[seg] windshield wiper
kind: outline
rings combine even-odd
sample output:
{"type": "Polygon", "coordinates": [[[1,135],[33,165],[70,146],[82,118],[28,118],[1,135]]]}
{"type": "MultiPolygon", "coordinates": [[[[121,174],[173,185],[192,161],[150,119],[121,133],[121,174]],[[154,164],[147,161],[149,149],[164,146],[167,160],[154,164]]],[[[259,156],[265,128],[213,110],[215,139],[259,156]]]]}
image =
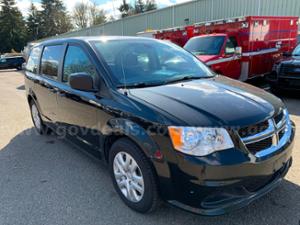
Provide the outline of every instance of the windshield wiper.
{"type": "MultiPolygon", "coordinates": [[[[117,88],[140,88],[147,87],[158,86],[167,84],[174,83],[182,81],[186,81],[190,80],[206,78],[207,77],[191,76],[185,76],[176,79],[163,82],[141,82],[126,84],[118,85],[117,88]]],[[[209,78],[208,76],[207,78],[209,78]]]]}
{"type": "Polygon", "coordinates": [[[177,83],[175,82],[185,81],[197,79],[201,79],[206,77],[192,76],[186,76],[176,79],[163,82],[165,83],[163,84],[177,83]]]}
{"type": "Polygon", "coordinates": [[[161,82],[150,83],[144,82],[136,82],[138,83],[126,84],[119,85],[116,87],[121,88],[141,88],[145,87],[158,86],[164,84],[161,82]]]}

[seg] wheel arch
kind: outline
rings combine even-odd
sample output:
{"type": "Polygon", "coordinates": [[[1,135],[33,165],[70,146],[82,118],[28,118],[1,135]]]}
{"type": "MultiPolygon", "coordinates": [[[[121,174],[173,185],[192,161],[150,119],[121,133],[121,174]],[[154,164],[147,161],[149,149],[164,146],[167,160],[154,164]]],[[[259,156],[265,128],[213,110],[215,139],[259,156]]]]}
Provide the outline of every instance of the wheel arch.
{"type": "Polygon", "coordinates": [[[121,138],[127,138],[139,147],[148,158],[153,158],[155,153],[159,149],[157,145],[144,128],[137,124],[127,119],[117,118],[118,119],[113,119],[108,122],[106,128],[108,128],[108,132],[104,133],[104,138],[102,146],[104,153],[105,160],[108,162],[108,158],[110,147],[111,149],[112,144],[121,138]]]}
{"type": "Polygon", "coordinates": [[[27,95],[27,101],[30,106],[31,101],[32,102],[33,101],[36,105],[41,115],[42,115],[41,109],[36,97],[33,91],[31,90],[30,89],[27,95]]]}

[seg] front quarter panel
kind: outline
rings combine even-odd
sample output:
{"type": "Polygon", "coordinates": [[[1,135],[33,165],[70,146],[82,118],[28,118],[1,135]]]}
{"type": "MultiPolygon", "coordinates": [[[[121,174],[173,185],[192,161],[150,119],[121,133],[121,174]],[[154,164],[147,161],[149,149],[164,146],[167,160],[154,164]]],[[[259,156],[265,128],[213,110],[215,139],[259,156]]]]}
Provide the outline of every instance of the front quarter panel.
{"type": "Polygon", "coordinates": [[[109,135],[109,133],[113,133],[127,136],[128,137],[134,141],[144,152],[148,157],[153,158],[153,156],[158,149],[158,148],[157,144],[153,141],[146,130],[142,127],[136,123],[128,119],[122,118],[113,118],[108,121],[107,126],[108,124],[108,130],[105,131],[106,135],[109,135]]]}

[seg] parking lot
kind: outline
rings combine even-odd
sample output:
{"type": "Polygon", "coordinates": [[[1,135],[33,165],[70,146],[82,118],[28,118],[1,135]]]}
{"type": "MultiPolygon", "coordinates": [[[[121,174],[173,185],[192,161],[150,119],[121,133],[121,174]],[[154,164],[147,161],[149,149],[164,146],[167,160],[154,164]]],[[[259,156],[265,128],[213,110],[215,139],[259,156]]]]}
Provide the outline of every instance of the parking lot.
{"type": "MultiPolygon", "coordinates": [[[[132,211],[123,204],[113,189],[107,169],[101,162],[88,156],[68,143],[58,139],[54,136],[39,136],[34,131],[25,97],[24,79],[22,73],[12,70],[0,71],[0,201],[1,205],[0,212],[0,225],[12,225],[23,224],[30,225],[55,224],[88,225],[105,224],[144,224],[177,224],[202,225],[207,224],[214,225],[233,224],[282,225],[300,225],[300,130],[297,130],[294,152],[294,164],[281,186],[266,196],[247,207],[231,214],[212,218],[194,215],[166,205],[161,206],[159,210],[153,214],[142,215],[132,211]]],[[[300,128],[300,94],[289,94],[282,96],[296,125],[300,128]]]]}

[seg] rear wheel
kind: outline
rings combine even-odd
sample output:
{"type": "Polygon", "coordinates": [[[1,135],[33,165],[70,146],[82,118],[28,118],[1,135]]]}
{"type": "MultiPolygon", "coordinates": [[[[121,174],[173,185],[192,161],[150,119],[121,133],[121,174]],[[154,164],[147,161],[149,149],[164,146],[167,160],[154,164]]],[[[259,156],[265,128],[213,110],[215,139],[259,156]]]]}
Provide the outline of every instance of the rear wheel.
{"type": "Polygon", "coordinates": [[[30,103],[31,115],[33,123],[35,128],[39,134],[48,134],[49,132],[49,130],[43,122],[40,115],[39,111],[36,105],[32,100],[30,103]]]}
{"type": "Polygon", "coordinates": [[[159,199],[158,194],[157,188],[157,184],[154,172],[149,161],[143,153],[133,142],[126,138],[123,138],[114,143],[110,151],[109,160],[110,173],[115,189],[123,201],[128,206],[132,209],[141,213],[148,213],[154,211],[157,207],[159,199]]]}

